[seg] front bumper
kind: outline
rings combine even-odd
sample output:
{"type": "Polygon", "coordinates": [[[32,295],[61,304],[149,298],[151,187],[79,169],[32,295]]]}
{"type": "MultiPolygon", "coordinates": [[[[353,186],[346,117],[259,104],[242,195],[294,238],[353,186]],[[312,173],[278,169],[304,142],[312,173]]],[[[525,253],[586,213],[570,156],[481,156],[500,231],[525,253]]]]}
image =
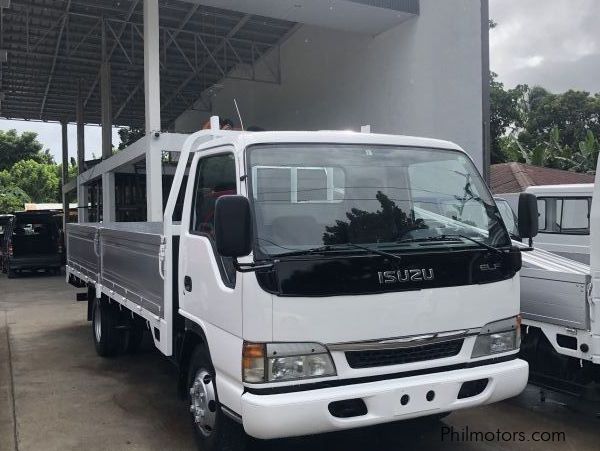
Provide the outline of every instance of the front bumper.
{"type": "Polygon", "coordinates": [[[269,439],[313,434],[367,426],[382,423],[407,419],[491,403],[518,395],[525,388],[528,378],[528,364],[519,358],[510,361],[477,367],[381,381],[281,394],[266,395],[246,393],[242,394],[242,421],[246,433],[259,439],[269,439]],[[369,411],[364,415],[347,418],[339,418],[332,415],[327,408],[331,402],[361,398],[369,411]],[[480,394],[459,400],[458,394],[463,382],[488,378],[488,385],[480,394]],[[426,399],[426,393],[434,390],[435,396],[431,402],[426,399]],[[400,401],[404,394],[409,396],[409,402],[403,406],[400,401]]]}

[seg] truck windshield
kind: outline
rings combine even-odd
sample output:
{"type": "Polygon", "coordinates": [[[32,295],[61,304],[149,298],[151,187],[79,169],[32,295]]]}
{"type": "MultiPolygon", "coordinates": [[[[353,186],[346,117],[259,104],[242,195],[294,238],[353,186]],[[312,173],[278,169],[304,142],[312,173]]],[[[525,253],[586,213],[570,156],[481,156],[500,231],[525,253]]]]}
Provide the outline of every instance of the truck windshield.
{"type": "Polygon", "coordinates": [[[502,218],[507,229],[510,235],[515,238],[519,239],[518,221],[511,207],[507,201],[503,199],[496,199],[496,203],[502,218]]]}
{"type": "Polygon", "coordinates": [[[470,159],[461,152],[450,150],[369,145],[287,144],[283,145],[256,145],[248,149],[249,188],[255,216],[256,252],[270,256],[311,249],[324,245],[331,249],[354,249],[345,245],[352,243],[389,251],[440,248],[444,241],[451,247],[477,247],[473,240],[495,247],[510,246],[510,240],[489,192],[470,159]],[[445,240],[446,235],[454,238],[445,240]]]}

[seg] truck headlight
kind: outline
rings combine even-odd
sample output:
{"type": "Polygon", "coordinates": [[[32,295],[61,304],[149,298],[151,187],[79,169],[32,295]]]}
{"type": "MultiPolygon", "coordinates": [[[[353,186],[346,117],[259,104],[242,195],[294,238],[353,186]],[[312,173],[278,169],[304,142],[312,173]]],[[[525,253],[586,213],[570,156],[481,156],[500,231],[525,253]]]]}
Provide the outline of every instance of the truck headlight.
{"type": "Polygon", "coordinates": [[[331,376],[336,376],[336,371],[331,356],[323,345],[315,343],[254,343],[244,342],[242,363],[243,381],[251,383],[276,382],[311,378],[331,376]]]}
{"type": "Polygon", "coordinates": [[[475,358],[517,350],[520,345],[520,332],[521,318],[519,314],[518,316],[486,324],[482,329],[476,339],[472,353],[471,358],[475,358]]]}

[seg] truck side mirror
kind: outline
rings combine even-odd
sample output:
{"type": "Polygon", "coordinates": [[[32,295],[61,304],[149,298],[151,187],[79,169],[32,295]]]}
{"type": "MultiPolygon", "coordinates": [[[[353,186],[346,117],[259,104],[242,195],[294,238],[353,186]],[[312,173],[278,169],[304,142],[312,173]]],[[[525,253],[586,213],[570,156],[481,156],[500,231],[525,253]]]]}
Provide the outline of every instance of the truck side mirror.
{"type": "Polygon", "coordinates": [[[225,195],[218,198],[215,204],[215,211],[214,215],[215,223],[215,236],[217,252],[222,256],[235,258],[245,256],[250,253],[252,240],[251,237],[252,230],[250,204],[246,197],[238,195],[225,195]]]}
{"type": "Polygon", "coordinates": [[[537,203],[537,199],[535,195],[530,193],[521,193],[519,197],[518,212],[518,223],[519,233],[522,238],[529,238],[529,247],[532,247],[532,238],[538,234],[538,228],[539,224],[537,203]]]}

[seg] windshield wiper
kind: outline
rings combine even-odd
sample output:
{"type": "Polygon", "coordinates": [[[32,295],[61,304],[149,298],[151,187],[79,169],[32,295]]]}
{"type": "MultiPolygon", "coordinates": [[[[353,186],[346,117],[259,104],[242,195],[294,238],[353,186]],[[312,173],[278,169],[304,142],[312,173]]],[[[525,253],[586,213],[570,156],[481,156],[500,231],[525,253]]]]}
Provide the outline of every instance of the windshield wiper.
{"type": "Polygon", "coordinates": [[[347,246],[367,251],[378,255],[397,260],[401,260],[400,256],[394,254],[370,247],[349,242],[347,243],[342,243],[334,245],[326,245],[309,249],[287,252],[274,255],[271,257],[281,257],[300,256],[316,254],[320,254],[332,251],[338,251],[343,249],[343,247],[347,246]]]}
{"type": "Polygon", "coordinates": [[[443,234],[443,235],[421,238],[416,238],[406,239],[398,241],[398,243],[422,242],[433,241],[460,241],[460,239],[465,239],[474,243],[481,247],[494,252],[501,254],[503,254],[502,250],[495,247],[487,244],[465,235],[459,234],[443,234]]]}
{"type": "Polygon", "coordinates": [[[301,256],[315,254],[321,254],[329,251],[336,250],[333,246],[325,245],[326,246],[321,246],[303,250],[296,250],[288,252],[281,253],[275,254],[270,254],[271,258],[283,257],[294,256],[301,256]]]}
{"type": "Polygon", "coordinates": [[[376,254],[382,256],[394,259],[399,261],[401,260],[401,256],[400,256],[390,253],[373,248],[372,247],[364,246],[354,243],[349,242],[344,244],[358,249],[362,249],[376,254]]]}

